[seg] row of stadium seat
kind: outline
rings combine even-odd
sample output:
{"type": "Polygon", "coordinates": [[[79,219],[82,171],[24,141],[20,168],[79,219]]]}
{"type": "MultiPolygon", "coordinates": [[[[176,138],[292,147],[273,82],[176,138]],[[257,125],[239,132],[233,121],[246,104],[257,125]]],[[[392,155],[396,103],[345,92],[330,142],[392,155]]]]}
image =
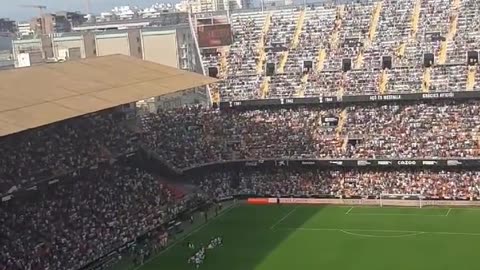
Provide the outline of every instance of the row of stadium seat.
{"type": "Polygon", "coordinates": [[[398,171],[330,171],[306,169],[292,169],[278,168],[264,171],[250,170],[242,170],[238,172],[227,171],[214,173],[197,177],[196,180],[203,191],[212,197],[221,198],[230,196],[255,194],[261,196],[294,196],[305,197],[326,195],[340,197],[359,196],[363,197],[370,196],[377,197],[381,194],[421,194],[430,198],[457,199],[480,199],[480,172],[474,171],[431,171],[427,170],[413,171],[404,170],[398,171]]]}
{"type": "MultiPolygon", "coordinates": [[[[357,3],[335,6],[327,5],[295,9],[290,8],[263,12],[236,13],[232,15],[232,29],[234,33],[234,43],[220,52],[218,57],[204,54],[204,66],[220,69],[220,58],[227,66],[215,75],[224,80],[217,87],[223,101],[270,97],[272,98],[302,96],[334,95],[339,91],[346,94],[353,94],[452,91],[480,90],[478,80],[469,81],[467,62],[467,53],[471,51],[478,52],[480,48],[480,32],[476,23],[480,14],[478,2],[473,0],[389,0],[365,4],[357,3]],[[432,54],[433,68],[423,68],[425,54],[432,54]],[[382,72],[384,56],[390,67],[386,72],[382,72]],[[351,61],[351,70],[345,71],[343,61],[351,61]],[[328,78],[326,82],[318,82],[318,78],[328,78]],[[344,87],[346,80],[349,85],[344,87]]],[[[477,78],[478,68],[472,68],[473,78],[477,78]]]]}
{"type": "Polygon", "coordinates": [[[155,176],[140,170],[132,168],[120,163],[104,163],[91,168],[85,168],[59,178],[57,183],[53,183],[38,190],[31,190],[22,195],[16,194],[14,199],[1,202],[0,207],[0,270],[41,270],[45,269],[56,270],[75,270],[135,239],[140,235],[159,226],[187,205],[183,202],[176,201],[174,206],[166,207],[175,201],[170,190],[161,184],[155,176]]]}
{"type": "Polygon", "coordinates": [[[325,109],[319,108],[298,108],[220,112],[198,108],[187,108],[173,112],[164,111],[144,117],[143,124],[147,131],[141,139],[166,160],[181,169],[199,165],[205,163],[236,159],[303,158],[446,158],[454,157],[463,158],[479,157],[480,152],[480,101],[461,102],[447,101],[434,103],[351,106],[325,109]]]}

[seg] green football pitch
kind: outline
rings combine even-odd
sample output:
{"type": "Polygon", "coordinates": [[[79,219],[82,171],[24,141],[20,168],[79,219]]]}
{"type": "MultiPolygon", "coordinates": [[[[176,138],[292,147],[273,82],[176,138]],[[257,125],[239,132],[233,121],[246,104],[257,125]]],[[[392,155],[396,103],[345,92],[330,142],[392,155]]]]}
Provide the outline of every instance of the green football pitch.
{"type": "Polygon", "coordinates": [[[186,262],[193,252],[186,247],[187,243],[206,244],[213,236],[223,236],[224,246],[207,251],[206,259],[199,269],[218,270],[289,270],[293,269],[310,270],[328,269],[355,270],[427,270],[478,269],[480,256],[478,248],[480,241],[480,208],[420,208],[309,206],[276,205],[262,206],[241,205],[229,209],[171,245],[167,250],[152,258],[136,270],[188,270],[196,268],[186,262]]]}

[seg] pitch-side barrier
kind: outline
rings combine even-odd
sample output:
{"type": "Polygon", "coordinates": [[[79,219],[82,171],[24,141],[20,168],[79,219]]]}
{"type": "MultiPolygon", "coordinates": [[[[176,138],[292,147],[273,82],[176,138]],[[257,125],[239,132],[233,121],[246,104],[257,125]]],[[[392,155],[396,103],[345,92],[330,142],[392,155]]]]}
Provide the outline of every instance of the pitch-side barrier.
{"type": "Polygon", "coordinates": [[[318,205],[349,205],[382,206],[394,206],[417,207],[420,205],[423,207],[428,206],[469,207],[480,207],[480,201],[470,201],[464,200],[460,201],[452,200],[410,200],[388,199],[348,199],[314,198],[248,198],[247,202],[254,205],[277,204],[295,204],[318,205]]]}

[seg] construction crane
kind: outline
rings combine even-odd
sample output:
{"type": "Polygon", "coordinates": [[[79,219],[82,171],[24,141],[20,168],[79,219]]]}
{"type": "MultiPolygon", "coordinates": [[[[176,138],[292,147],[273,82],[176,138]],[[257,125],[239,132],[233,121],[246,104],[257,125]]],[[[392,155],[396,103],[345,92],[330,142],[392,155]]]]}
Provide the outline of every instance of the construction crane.
{"type": "Polygon", "coordinates": [[[91,3],[90,5],[90,0],[85,0],[86,8],[86,13],[87,15],[90,14],[90,9],[91,3]]]}
{"type": "Polygon", "coordinates": [[[46,34],[45,23],[46,25],[45,18],[45,11],[47,7],[43,5],[20,5],[20,7],[29,8],[35,8],[39,10],[39,12],[41,23],[41,34],[44,35],[46,34]]]}

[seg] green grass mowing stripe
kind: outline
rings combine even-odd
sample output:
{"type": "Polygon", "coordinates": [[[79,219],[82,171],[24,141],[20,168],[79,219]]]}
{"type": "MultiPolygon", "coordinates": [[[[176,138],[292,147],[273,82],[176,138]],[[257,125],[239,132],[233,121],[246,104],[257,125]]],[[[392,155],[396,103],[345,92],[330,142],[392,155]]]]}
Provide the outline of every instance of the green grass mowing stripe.
{"type": "MultiPolygon", "coordinates": [[[[215,222],[211,220],[211,224],[190,237],[195,241],[205,242],[213,235],[224,235],[226,240],[223,248],[214,251],[200,268],[208,270],[286,270],[298,268],[304,270],[329,269],[356,270],[394,270],[415,269],[432,270],[473,269],[478,257],[475,244],[476,237],[480,235],[480,213],[463,208],[435,208],[431,209],[407,208],[402,209],[373,207],[369,209],[355,206],[350,212],[424,214],[424,219],[413,216],[382,216],[344,215],[353,206],[255,206],[239,205],[235,211],[215,222]],[[432,214],[443,214],[446,218],[428,216],[432,214]]],[[[170,244],[170,252],[159,256],[145,268],[137,267],[142,270],[152,269],[191,270],[192,266],[186,263],[189,250],[181,244],[184,238],[172,243],[178,243],[174,249],[170,244]]]]}
{"type": "Polygon", "coordinates": [[[238,206],[236,205],[232,205],[217,216],[209,220],[203,224],[186,234],[177,240],[176,240],[166,248],[154,256],[147,260],[144,264],[138,266],[133,270],[138,270],[146,266],[151,263],[156,259],[160,257],[163,254],[190,236],[194,234],[202,229],[208,225],[213,221],[218,219],[222,216],[229,212],[236,207],[238,206]]]}

